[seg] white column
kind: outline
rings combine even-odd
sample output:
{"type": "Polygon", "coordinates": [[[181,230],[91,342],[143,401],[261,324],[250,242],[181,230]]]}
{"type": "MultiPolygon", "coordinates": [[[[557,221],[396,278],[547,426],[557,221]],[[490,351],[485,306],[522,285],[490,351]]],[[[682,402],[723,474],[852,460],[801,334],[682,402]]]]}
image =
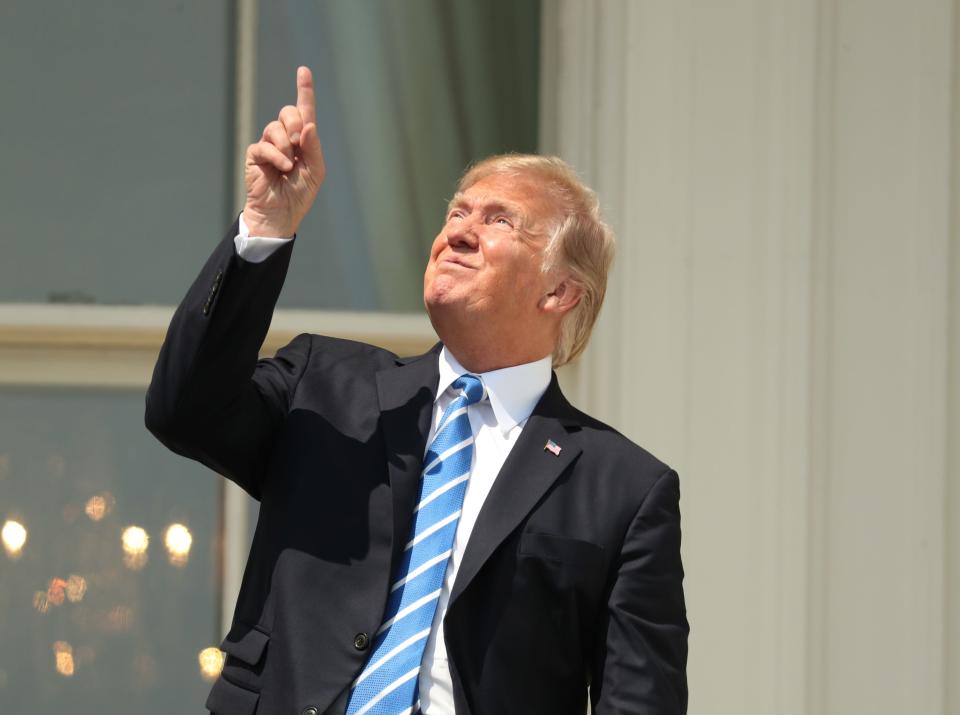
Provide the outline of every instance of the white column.
{"type": "Polygon", "coordinates": [[[945,501],[946,529],[946,586],[945,590],[946,620],[944,635],[946,657],[944,666],[946,690],[944,713],[960,712],[960,517],[960,408],[960,199],[960,83],[960,39],[960,0],[954,0],[953,21],[953,56],[954,78],[952,120],[953,135],[951,197],[952,202],[951,249],[948,263],[950,272],[948,301],[950,312],[949,330],[951,336],[948,351],[947,373],[949,404],[946,433],[948,446],[947,471],[947,497],[945,501]]]}
{"type": "Polygon", "coordinates": [[[691,713],[870,713],[943,712],[947,454],[949,177],[952,46],[951,0],[854,2],[850,0],[733,0],[725,3],[558,0],[544,5],[543,149],[565,155],[598,191],[621,242],[607,303],[588,355],[563,377],[576,402],[680,469],[687,593],[691,625],[691,713]]]}
{"type": "Polygon", "coordinates": [[[810,576],[818,598],[813,616],[818,635],[810,661],[819,712],[944,712],[944,585],[948,348],[948,258],[950,239],[951,76],[953,69],[951,3],[946,0],[915,3],[891,0],[866,4],[841,0],[828,4],[821,40],[825,59],[820,92],[820,153],[818,157],[818,397],[811,417],[820,424],[814,442],[819,468],[812,476],[816,521],[809,537],[817,556],[810,576]]]}

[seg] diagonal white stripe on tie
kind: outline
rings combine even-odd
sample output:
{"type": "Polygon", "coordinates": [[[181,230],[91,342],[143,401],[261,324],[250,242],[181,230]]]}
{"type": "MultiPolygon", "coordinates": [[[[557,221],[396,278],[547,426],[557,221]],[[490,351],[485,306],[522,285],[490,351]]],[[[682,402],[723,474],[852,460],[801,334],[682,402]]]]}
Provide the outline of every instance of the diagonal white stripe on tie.
{"type": "Polygon", "coordinates": [[[419,665],[403,675],[382,690],[363,707],[357,711],[355,715],[364,715],[379,702],[388,695],[406,682],[415,677],[419,673],[420,667],[419,665]]]}
{"type": "Polygon", "coordinates": [[[422,473],[426,474],[434,467],[438,464],[465,447],[472,445],[474,440],[472,436],[452,446],[439,455],[431,462],[427,466],[423,468],[422,473]]]}
{"type": "Polygon", "coordinates": [[[415,569],[393,584],[390,590],[391,594],[404,584],[414,579],[421,574],[427,571],[436,564],[447,559],[452,554],[452,549],[444,552],[433,557],[423,564],[415,569]]]}
{"type": "Polygon", "coordinates": [[[414,510],[414,514],[418,512],[425,506],[449,490],[469,479],[469,473],[467,473],[448,482],[441,487],[437,488],[421,501],[417,505],[414,510]]]}
{"type": "Polygon", "coordinates": [[[465,406],[455,410],[444,416],[441,422],[436,429],[436,434],[439,435],[442,430],[452,421],[461,415],[467,413],[467,407],[465,406]]]}
{"type": "Polygon", "coordinates": [[[408,550],[448,524],[458,519],[461,514],[461,509],[442,519],[418,534],[416,537],[405,545],[404,551],[408,550]]]}
{"type": "Polygon", "coordinates": [[[419,609],[422,606],[439,597],[441,590],[440,588],[414,602],[400,611],[394,616],[382,624],[375,634],[375,636],[380,634],[396,622],[401,620],[405,617],[419,609]]]}
{"type": "Polygon", "coordinates": [[[421,639],[429,637],[430,629],[428,628],[415,634],[397,646],[375,662],[368,666],[354,682],[350,688],[354,688],[371,674],[376,671],[393,657],[404,650],[410,645],[421,639]]]}

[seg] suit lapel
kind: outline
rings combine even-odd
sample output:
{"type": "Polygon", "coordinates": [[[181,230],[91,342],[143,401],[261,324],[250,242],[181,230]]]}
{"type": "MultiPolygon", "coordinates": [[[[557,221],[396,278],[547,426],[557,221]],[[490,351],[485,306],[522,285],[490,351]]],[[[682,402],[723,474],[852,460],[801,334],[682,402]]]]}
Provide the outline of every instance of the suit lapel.
{"type": "Polygon", "coordinates": [[[548,388],[532,413],[499,473],[482,507],[470,537],[454,583],[449,603],[450,607],[468,586],[490,556],[509,534],[520,524],[555,481],[582,451],[576,413],[562,396],[555,374],[548,388]],[[549,440],[559,449],[559,454],[545,448],[549,440]]]}
{"type": "Polygon", "coordinates": [[[431,351],[421,356],[398,362],[398,366],[379,371],[376,376],[381,415],[382,433],[384,437],[393,504],[393,564],[400,545],[406,542],[412,516],[413,503],[416,495],[439,377],[437,354],[442,346],[438,343],[431,351]]]}

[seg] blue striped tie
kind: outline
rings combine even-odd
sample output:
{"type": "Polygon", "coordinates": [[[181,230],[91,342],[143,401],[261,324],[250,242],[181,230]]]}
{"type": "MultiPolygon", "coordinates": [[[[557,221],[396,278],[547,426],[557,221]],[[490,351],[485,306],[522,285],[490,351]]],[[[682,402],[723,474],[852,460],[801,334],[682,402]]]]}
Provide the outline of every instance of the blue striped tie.
{"type": "Polygon", "coordinates": [[[422,657],[431,629],[463,503],[472,462],[474,440],[467,412],[468,406],[479,402],[485,395],[484,386],[478,377],[466,373],[451,384],[460,394],[446,409],[425,457],[417,503],[414,510],[410,541],[406,544],[392,581],[382,624],[375,635],[371,654],[364,669],[352,685],[346,715],[404,715],[418,712],[418,678],[422,657]]]}

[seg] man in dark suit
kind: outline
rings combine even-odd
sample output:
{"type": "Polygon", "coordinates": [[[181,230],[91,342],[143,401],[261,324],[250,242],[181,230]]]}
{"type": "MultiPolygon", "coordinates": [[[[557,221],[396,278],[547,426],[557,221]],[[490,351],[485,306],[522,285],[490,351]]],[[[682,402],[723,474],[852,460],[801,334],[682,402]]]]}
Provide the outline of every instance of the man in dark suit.
{"type": "Polygon", "coordinates": [[[212,467],[261,501],[260,515],[231,629],[221,646],[228,658],[206,704],[217,715],[417,713],[473,715],[584,713],[588,694],[595,714],[686,712],[687,625],[682,586],[678,476],[667,465],[566,401],[551,370],[581,352],[602,302],[613,236],[599,218],[596,198],[558,158],[510,155],[485,160],[465,173],[430,255],[424,278],[424,301],[441,342],[425,355],[404,359],[369,345],[303,333],[269,359],[257,360],[292,252],[295,232],[324,179],[325,165],[317,136],[311,73],[299,68],[297,105],[285,107],[246,154],[247,201],[241,216],[214,251],[174,315],[147,394],[146,425],[170,449],[212,467]]]}

